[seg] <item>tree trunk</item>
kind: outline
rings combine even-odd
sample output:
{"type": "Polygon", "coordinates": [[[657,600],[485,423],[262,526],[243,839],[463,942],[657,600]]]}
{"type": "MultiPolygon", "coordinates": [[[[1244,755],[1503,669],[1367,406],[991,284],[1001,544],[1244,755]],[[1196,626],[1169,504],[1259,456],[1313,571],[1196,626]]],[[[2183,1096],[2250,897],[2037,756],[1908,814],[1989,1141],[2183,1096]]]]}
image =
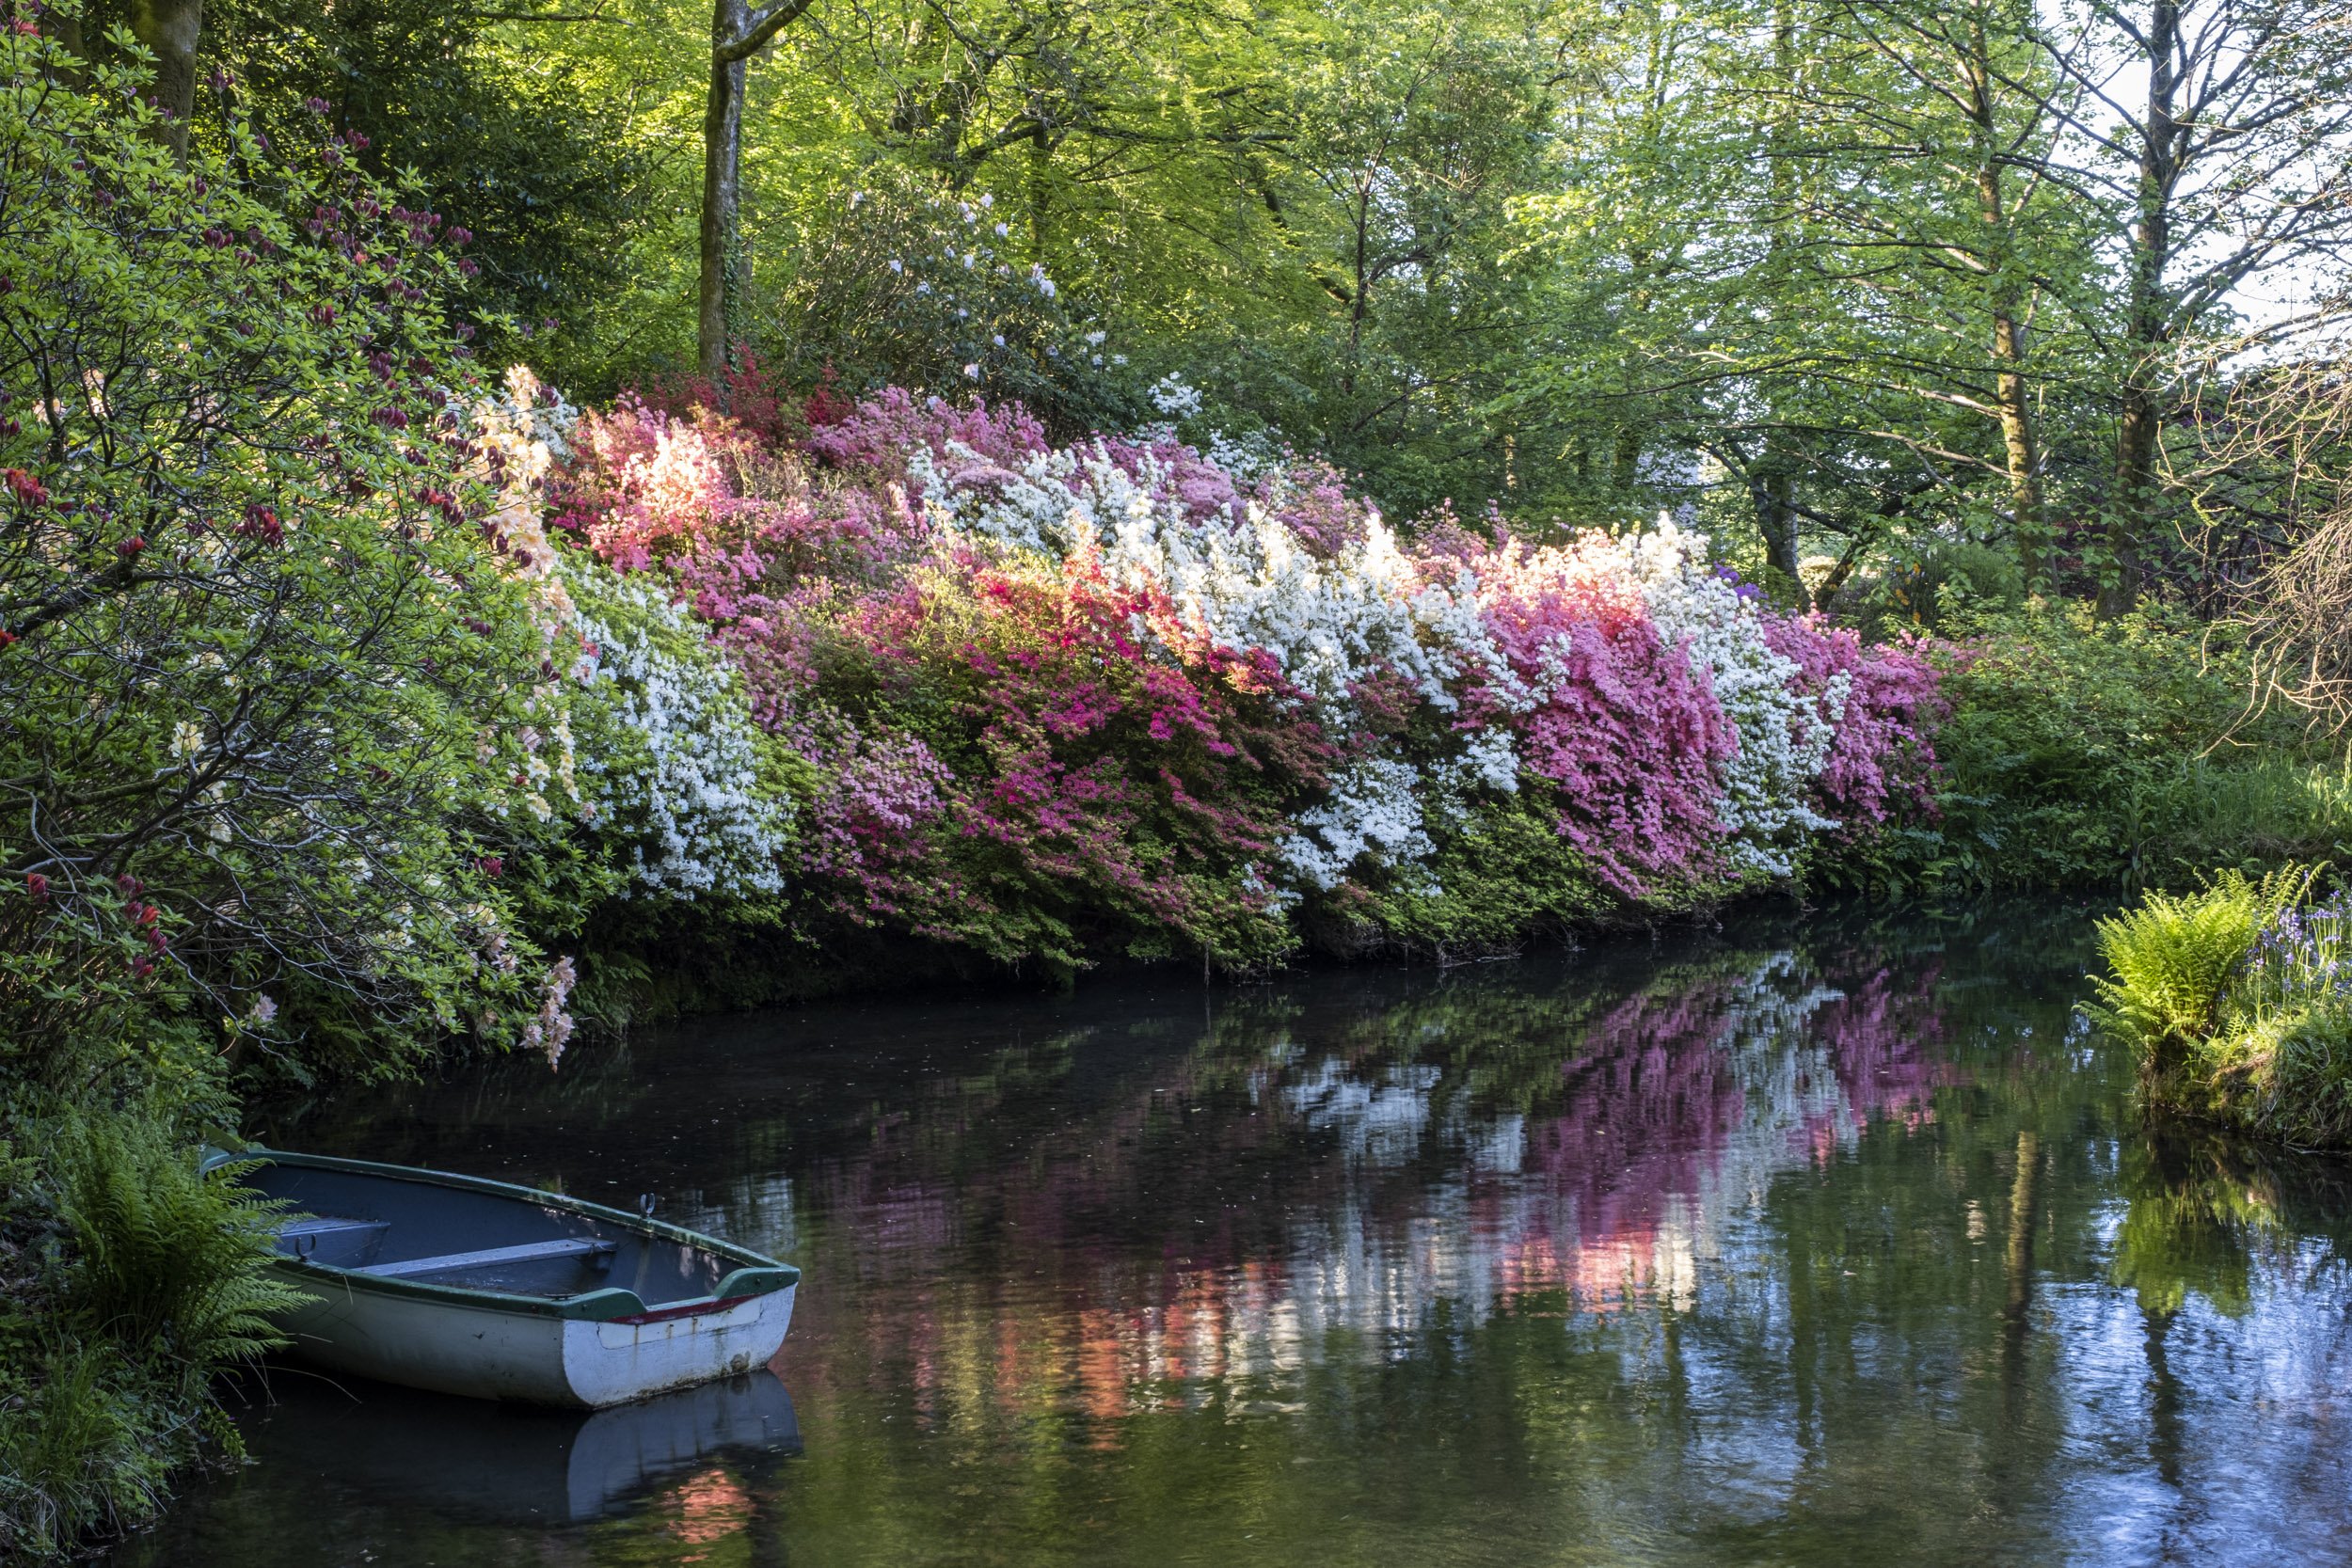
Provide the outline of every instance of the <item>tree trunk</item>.
{"type": "Polygon", "coordinates": [[[130,27],[142,44],[156,55],[153,80],[145,97],[166,118],[158,137],[181,158],[185,156],[196,86],[196,62],[201,18],[201,0],[132,0],[128,8],[130,27]]]}
{"type": "Polygon", "coordinates": [[[2026,356],[2025,331],[2010,309],[1996,308],[1994,322],[1994,352],[1996,364],[1995,388],[2010,495],[2015,548],[2026,590],[2048,578],[2048,528],[2040,471],[2041,462],[2026,380],[2021,369],[2026,356]]]}
{"type": "Polygon", "coordinates": [[[705,126],[705,176],[700,225],[700,267],[698,309],[698,370],[721,396],[733,361],[741,307],[739,223],[741,127],[749,57],[736,53],[736,45],[746,34],[749,18],[745,0],[714,0],[710,73],[705,126]]]}
{"type": "Polygon", "coordinates": [[[2015,250],[2016,231],[2003,194],[1990,46],[1981,24],[1971,26],[1961,68],[1977,140],[1977,184],[1990,284],[1996,403],[2011,503],[2014,544],[2027,589],[2047,577],[2047,531],[2038,443],[2026,372],[2026,341],[2015,250]]]}
{"type": "Polygon", "coordinates": [[[2179,0],[2153,0],[2145,48],[2149,71],[2148,106],[2141,129],[2137,222],[2129,240],[2131,271],[2124,338],[2125,365],[2106,539],[2109,560],[2102,576],[2097,610],[2104,619],[2127,612],[2137,600],[2140,573],[2139,544],[2153,511],[2155,462],[2165,412],[2160,383],[2162,356],[2169,333],[2164,278],[2169,259],[2169,207],[2177,177],[2176,63],[2180,20],[2179,0]]]}
{"type": "Polygon", "coordinates": [[[1749,487],[1767,560],[1769,588],[1778,597],[1793,593],[1801,599],[1804,592],[1799,568],[1799,517],[1795,508],[1795,483],[1791,465],[1770,446],[1749,479],[1749,487]]]}
{"type": "MultiPolygon", "coordinates": [[[[115,54],[103,41],[106,30],[118,22],[125,23],[138,41],[155,55],[154,76],[142,97],[164,116],[156,138],[182,159],[185,156],[196,87],[196,60],[201,27],[201,0],[130,0],[119,8],[92,7],[90,15],[56,11],[44,17],[40,25],[68,54],[86,64],[93,60],[93,50],[111,59],[115,54]]],[[[75,85],[86,85],[79,71],[74,73],[75,85]]]]}

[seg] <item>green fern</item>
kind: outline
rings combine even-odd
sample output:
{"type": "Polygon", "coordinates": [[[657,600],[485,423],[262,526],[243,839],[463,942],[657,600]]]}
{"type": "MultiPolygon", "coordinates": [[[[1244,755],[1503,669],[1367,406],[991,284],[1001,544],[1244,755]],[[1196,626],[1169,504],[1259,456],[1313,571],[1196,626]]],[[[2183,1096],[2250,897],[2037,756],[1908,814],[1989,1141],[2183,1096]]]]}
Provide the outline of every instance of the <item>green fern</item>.
{"type": "Polygon", "coordinates": [[[2230,983],[2263,929],[2307,889],[2312,873],[2291,866],[2256,881],[2234,870],[2222,873],[2206,889],[2185,895],[2148,894],[2138,908],[2098,922],[2098,944],[2112,974],[2093,979],[2100,999],[2083,1009],[2092,1020],[2138,1048],[2145,1069],[2159,1076],[2174,1071],[2192,1049],[2219,1033],[2230,983]]]}
{"type": "Polygon", "coordinates": [[[86,1332],[104,1336],[134,1356],[166,1358],[196,1387],[224,1365],[253,1358],[283,1342],[270,1317],[300,1302],[302,1293],[266,1273],[278,1209],[230,1180],[199,1177],[188,1153],[164,1129],[143,1120],[92,1120],[68,1125],[55,1152],[57,1214],[71,1242],[73,1260],[66,1287],[64,1308],[86,1332]]]}

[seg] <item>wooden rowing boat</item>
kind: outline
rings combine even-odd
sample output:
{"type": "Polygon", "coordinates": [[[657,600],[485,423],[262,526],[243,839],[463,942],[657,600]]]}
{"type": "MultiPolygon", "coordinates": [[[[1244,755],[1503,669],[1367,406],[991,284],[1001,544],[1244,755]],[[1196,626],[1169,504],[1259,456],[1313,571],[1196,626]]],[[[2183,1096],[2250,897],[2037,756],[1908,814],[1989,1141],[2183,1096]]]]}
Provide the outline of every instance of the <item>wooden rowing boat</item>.
{"type": "Polygon", "coordinates": [[[708,1236],[561,1195],[484,1179],[389,1164],[258,1148],[208,1156],[206,1165],[288,1207],[273,1267],[310,1297],[280,1321],[297,1355],[324,1366],[405,1386],[475,1397],[595,1409],[752,1370],[771,1358],[787,1336],[799,1270],[708,1236]]]}

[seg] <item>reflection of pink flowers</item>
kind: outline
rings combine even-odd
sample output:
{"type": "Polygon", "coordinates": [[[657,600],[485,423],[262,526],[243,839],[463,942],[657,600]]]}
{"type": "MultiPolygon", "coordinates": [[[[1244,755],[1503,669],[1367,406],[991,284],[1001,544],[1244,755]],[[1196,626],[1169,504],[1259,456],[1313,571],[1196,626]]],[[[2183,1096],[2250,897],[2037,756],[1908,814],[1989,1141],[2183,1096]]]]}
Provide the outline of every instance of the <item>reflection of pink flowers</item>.
{"type": "Polygon", "coordinates": [[[1954,1069],[1939,1049],[1946,1037],[1941,1012],[1931,998],[1941,966],[1930,964],[1924,972],[1899,972],[1883,965],[1849,983],[1842,995],[1822,1005],[1814,1023],[1828,1052],[1854,1129],[1876,1119],[1894,1119],[1912,1129],[1931,1119],[1933,1090],[1955,1082],[1954,1069]]]}
{"type": "Polygon", "coordinates": [[[1324,1038],[1283,1023],[1255,1043],[1285,1047],[1253,1070],[1247,1102],[1214,1106],[1223,1053],[1204,1045],[1086,1112],[1037,1120],[1017,1103],[1023,1093],[1059,1096],[1019,1072],[941,1082],[880,1118],[852,1150],[819,1164],[797,1190],[847,1248],[838,1266],[856,1285],[808,1306],[815,1338],[866,1341],[834,1367],[905,1367],[928,1418],[951,1419],[959,1398],[1115,1418],[1190,1397],[1185,1379],[1284,1376],[1325,1355],[1409,1354],[1438,1321],[1457,1332],[1520,1301],[1541,1314],[1683,1305],[1761,1240],[1736,1217],[1773,1182],[1877,1138],[1902,1138],[1928,1123],[1935,1089],[1961,1080],[1943,1053],[1937,973],[1863,957],[1812,970],[1780,957],[1741,973],[1675,974],[1569,1023],[1531,1004],[1515,1033],[1511,1012],[1405,1014],[1324,1038]],[[1549,1069],[1512,1112],[1480,1105],[1473,1088],[1481,1073],[1533,1047],[1549,1069]],[[1348,1134],[1347,1115],[1391,1126],[1401,1105],[1419,1107],[1407,1136],[1380,1152],[1348,1134]],[[1233,1171],[1282,1192],[1276,1218],[1229,1200],[1233,1171]],[[1180,1163],[1153,1131],[1172,1105],[1189,1105],[1180,1163]],[[979,1128],[1039,1128],[998,1140],[979,1128]],[[1441,1147],[1454,1159],[1441,1174],[1430,1158],[1441,1147]]]}

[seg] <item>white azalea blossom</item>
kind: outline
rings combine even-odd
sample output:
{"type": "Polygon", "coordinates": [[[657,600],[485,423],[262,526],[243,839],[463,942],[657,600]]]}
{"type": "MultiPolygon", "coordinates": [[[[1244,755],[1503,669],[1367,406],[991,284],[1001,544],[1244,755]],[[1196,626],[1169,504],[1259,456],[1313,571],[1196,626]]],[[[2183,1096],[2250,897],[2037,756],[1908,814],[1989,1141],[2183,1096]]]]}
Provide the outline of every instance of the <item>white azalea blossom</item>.
{"type": "Polygon", "coordinates": [[[1152,385],[1148,395],[1153,406],[1163,415],[1175,420],[1189,418],[1200,412],[1203,400],[1200,389],[1189,385],[1178,373],[1170,372],[1152,385]]]}
{"type": "Polygon", "coordinates": [[[790,835],[788,800],[761,787],[757,734],[738,675],[705,641],[691,614],[644,579],[604,578],[593,589],[578,581],[579,631],[595,649],[593,671],[574,704],[577,721],[596,736],[579,766],[584,790],[606,832],[628,840],[632,893],[691,897],[713,890],[775,892],[783,886],[777,861],[790,835]]]}
{"type": "Polygon", "coordinates": [[[1326,892],[1337,886],[1362,863],[1399,868],[1422,865],[1436,852],[1423,825],[1420,777],[1409,763],[1374,757],[1351,766],[1333,781],[1327,800],[1303,813],[1280,848],[1285,864],[1301,881],[1326,892]]]}

